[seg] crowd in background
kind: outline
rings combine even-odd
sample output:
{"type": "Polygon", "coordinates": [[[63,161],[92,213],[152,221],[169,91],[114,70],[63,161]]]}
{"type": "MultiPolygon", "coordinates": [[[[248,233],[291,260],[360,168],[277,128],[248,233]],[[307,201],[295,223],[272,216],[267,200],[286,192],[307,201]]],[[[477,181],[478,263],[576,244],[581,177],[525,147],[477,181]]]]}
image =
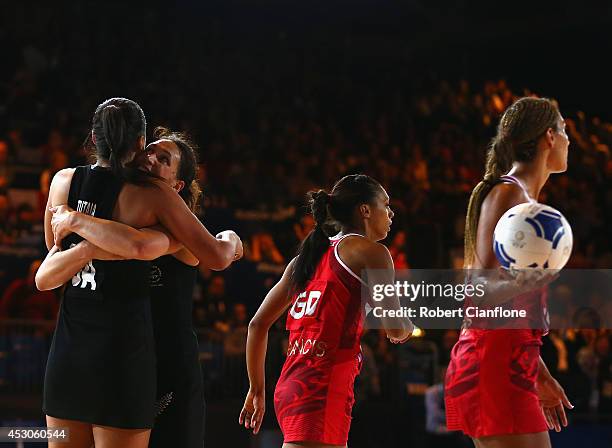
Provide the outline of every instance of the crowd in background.
{"type": "MultiPolygon", "coordinates": [[[[0,112],[0,319],[53,320],[58,310],[58,294],[36,291],[32,276],[45,254],[42,221],[51,179],[61,168],[89,163],[82,147],[94,107],[109,95],[129,96],[143,105],[150,129],[161,124],[191,133],[200,147],[199,179],[205,193],[201,219],[211,231],[234,228],[245,243],[245,258],[223,273],[202,270],[194,296],[194,323],[200,334],[202,350],[212,353],[205,370],[209,396],[243,395],[240,389],[224,389],[229,374],[244,386],[244,343],[249,319],[315,223],[304,206],[305,193],[312,188],[328,188],[344,174],[362,172],[377,178],[387,188],[395,215],[392,232],[386,241],[397,269],[454,268],[462,267],[464,219],[470,191],[482,177],[485,151],[501,112],[517,98],[534,92],[509,86],[503,79],[483,82],[441,81],[432,75],[404,85],[385,76],[371,89],[365,89],[371,72],[348,77],[346,66],[323,75],[303,66],[300,80],[283,79],[283,67],[256,65],[257,54],[230,51],[210,56],[213,63],[179,54],[158,60],[160,70],[148,72],[143,82],[125,89],[122,81],[138,79],[137,64],[121,66],[122,79],[107,75],[116,68],[79,66],[77,53],[105,41],[100,59],[108,61],[126,36],[96,30],[84,34],[78,49],[36,40],[9,53],[17,70],[2,74],[0,112]],[[237,71],[254,65],[261,68],[237,82],[237,71]],[[59,77],[71,72],[69,85],[59,77]]],[[[575,248],[567,268],[611,268],[612,260],[610,224],[612,207],[612,124],[583,112],[561,106],[570,142],[568,173],[551,176],[539,200],[561,210],[573,227],[575,248]]],[[[358,400],[388,400],[403,390],[407,396],[426,394],[424,387],[439,382],[458,331],[428,331],[409,348],[390,346],[382,333],[373,330],[364,335],[365,364],[358,385],[358,400]]],[[[554,330],[544,339],[543,356],[553,374],[562,382],[579,411],[612,413],[612,378],[610,332],[596,329],[554,330]]],[[[282,321],[273,328],[269,350],[270,386],[279,372],[287,339],[282,321]]],[[[276,50],[284,64],[295,62],[290,51],[281,45],[276,50]]],[[[559,285],[551,296],[577,293],[566,285],[559,285]]],[[[170,50],[178,44],[171,35],[158,51],[170,50]]],[[[65,32],[79,34],[82,26],[77,23],[65,32]]],[[[146,55],[150,51],[134,42],[146,55]]]]}

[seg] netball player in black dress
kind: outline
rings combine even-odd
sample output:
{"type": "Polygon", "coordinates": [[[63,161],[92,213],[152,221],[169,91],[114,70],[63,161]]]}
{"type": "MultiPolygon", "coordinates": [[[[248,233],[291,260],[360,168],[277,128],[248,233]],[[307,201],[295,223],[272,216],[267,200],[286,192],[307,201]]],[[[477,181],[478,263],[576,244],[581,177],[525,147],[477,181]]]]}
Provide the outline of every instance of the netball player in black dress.
{"type": "MultiPolygon", "coordinates": [[[[188,448],[202,448],[204,443],[205,415],[204,390],[197,339],[192,322],[192,307],[198,260],[185,248],[174,254],[161,257],[153,261],[150,282],[151,301],[157,357],[157,388],[158,412],[152,432],[149,447],[163,447],[178,446],[188,448]]],[[[179,189],[179,194],[194,212],[201,192],[195,179],[196,171],[196,159],[193,145],[182,135],[159,129],[155,135],[159,140],[148,147],[150,170],[172,184],[183,181],[185,186],[179,189]],[[174,156],[178,150],[181,154],[178,158],[174,156]],[[172,156],[168,164],[168,153],[172,156]]]]}
{"type": "MultiPolygon", "coordinates": [[[[150,447],[180,446],[185,447],[203,447],[205,411],[203,384],[198,357],[199,353],[196,336],[192,324],[192,301],[197,271],[198,260],[185,248],[180,248],[172,254],[159,257],[151,264],[150,290],[157,361],[157,414],[149,443],[150,447]]],[[[196,180],[196,152],[186,135],[171,132],[163,128],[157,128],[153,134],[157,140],[147,146],[146,154],[138,157],[137,166],[161,178],[174,188],[191,209],[195,211],[201,193],[196,180]]],[[[51,289],[68,281],[90,258],[111,258],[116,257],[84,240],[69,250],[49,255],[39,270],[36,278],[39,289],[51,289]]],[[[126,238],[133,229],[119,223],[109,221],[114,237],[126,238]]],[[[77,215],[82,219],[87,219],[87,215],[77,215]]],[[[147,255],[155,255],[154,250],[147,255]]]]}
{"type": "MultiPolygon", "coordinates": [[[[94,261],[86,264],[67,284],[47,365],[43,406],[49,427],[69,427],[71,442],[60,446],[90,447],[94,440],[97,447],[147,447],[155,412],[156,386],[155,352],[149,292],[149,263],[131,260],[94,261]]],[[[240,239],[232,232],[226,232],[217,239],[206,230],[172,188],[164,182],[138,178],[124,168],[144,146],[145,124],[144,114],[137,104],[129,100],[114,97],[101,104],[94,115],[92,133],[98,159],[96,165],[61,171],[55,176],[51,186],[48,208],[66,204],[79,212],[95,216],[94,220],[111,219],[139,228],[161,224],[199,259],[205,259],[210,268],[223,269],[243,254],[240,239]]],[[[67,226],[53,235],[50,210],[45,217],[45,234],[48,247],[61,243],[64,250],[79,242],[90,229],[77,229],[81,235],[71,234],[64,238],[67,226]]],[[[143,250],[148,247],[148,241],[165,241],[158,231],[135,231],[139,233],[137,247],[143,250]]],[[[121,246],[115,253],[122,257],[129,257],[132,246],[121,246]]],[[[74,214],[66,210],[59,222],[70,221],[74,214]]],[[[166,237],[165,242],[169,248],[171,238],[166,237]]]]}

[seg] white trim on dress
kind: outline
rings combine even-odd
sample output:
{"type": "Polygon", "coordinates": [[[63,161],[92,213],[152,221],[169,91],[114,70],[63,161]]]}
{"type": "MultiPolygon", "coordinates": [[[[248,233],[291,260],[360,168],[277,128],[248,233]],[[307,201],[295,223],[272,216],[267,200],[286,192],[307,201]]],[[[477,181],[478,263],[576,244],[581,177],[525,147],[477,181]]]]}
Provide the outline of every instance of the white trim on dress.
{"type": "Polygon", "coordinates": [[[334,248],[334,254],[336,259],[341,266],[352,276],[357,279],[360,283],[366,287],[368,287],[368,285],[345,264],[341,259],[338,252],[338,247],[340,242],[345,238],[349,236],[358,236],[362,237],[364,236],[356,233],[351,233],[338,237],[338,235],[331,237],[330,236],[330,240],[337,241],[337,243],[334,248]]]}

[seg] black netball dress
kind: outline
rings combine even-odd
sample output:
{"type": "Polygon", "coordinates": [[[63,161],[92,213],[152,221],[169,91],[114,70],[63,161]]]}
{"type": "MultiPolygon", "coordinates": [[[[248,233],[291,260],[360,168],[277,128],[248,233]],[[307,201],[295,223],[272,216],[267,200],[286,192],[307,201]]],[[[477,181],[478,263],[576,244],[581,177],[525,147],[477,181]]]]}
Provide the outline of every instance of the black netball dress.
{"type": "Polygon", "coordinates": [[[150,447],[162,447],[203,448],[205,411],[203,381],[198,357],[199,353],[197,339],[192,322],[192,304],[197,268],[187,265],[168,255],[159,258],[152,262],[150,283],[151,293],[151,302],[158,363],[157,368],[157,409],[158,413],[150,439],[150,447]]]}
{"type": "MultiPolygon", "coordinates": [[[[66,284],[46,369],[43,404],[45,414],[58,418],[76,420],[106,426],[130,429],[153,427],[155,411],[156,363],[148,283],[150,263],[136,260],[116,261],[93,261],[89,263],[66,284]]],[[[112,219],[113,210],[123,183],[107,169],[86,166],[76,168],[70,187],[68,205],[78,211],[105,219],[112,219]]],[[[83,239],[72,233],[62,243],[63,249],[67,249],[83,239]]]]}

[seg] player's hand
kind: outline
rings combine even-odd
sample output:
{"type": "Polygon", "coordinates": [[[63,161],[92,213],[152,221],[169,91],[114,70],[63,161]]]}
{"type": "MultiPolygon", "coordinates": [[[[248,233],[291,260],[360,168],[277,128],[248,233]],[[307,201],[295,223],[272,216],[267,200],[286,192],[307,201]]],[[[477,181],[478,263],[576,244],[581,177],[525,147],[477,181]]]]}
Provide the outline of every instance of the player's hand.
{"type": "Polygon", "coordinates": [[[242,242],[240,238],[234,231],[230,230],[226,230],[217,234],[216,238],[224,241],[233,242],[235,245],[234,256],[233,261],[237,261],[243,257],[243,246],[242,242]]]}
{"type": "Polygon", "coordinates": [[[536,382],[536,387],[540,404],[548,426],[550,430],[561,431],[561,426],[566,427],[568,423],[565,408],[569,409],[573,409],[573,405],[569,401],[561,385],[551,376],[547,375],[536,382]]]}
{"type": "Polygon", "coordinates": [[[57,246],[61,246],[61,241],[72,232],[71,226],[72,224],[72,218],[75,213],[69,206],[64,204],[58,206],[50,207],[49,211],[53,213],[51,220],[51,224],[54,237],[54,244],[57,246]]]}
{"type": "Polygon", "coordinates": [[[410,321],[407,322],[408,328],[406,328],[407,332],[407,336],[403,338],[397,338],[389,336],[390,335],[387,336],[391,343],[396,344],[402,344],[406,342],[411,339],[413,335],[416,328],[412,322],[410,321]]]}
{"type": "Polygon", "coordinates": [[[506,274],[512,276],[521,292],[528,292],[540,289],[557,279],[559,276],[560,271],[558,270],[548,269],[531,268],[527,269],[523,269],[510,272],[504,270],[506,274]]]}
{"type": "Polygon", "coordinates": [[[255,393],[250,388],[247,395],[241,412],[239,418],[239,424],[248,429],[253,429],[253,434],[258,434],[262,423],[265,412],[265,392],[255,393]]]}
{"type": "Polygon", "coordinates": [[[402,344],[406,342],[410,339],[411,339],[412,335],[409,336],[403,339],[389,338],[389,341],[394,344],[402,344]]]}

